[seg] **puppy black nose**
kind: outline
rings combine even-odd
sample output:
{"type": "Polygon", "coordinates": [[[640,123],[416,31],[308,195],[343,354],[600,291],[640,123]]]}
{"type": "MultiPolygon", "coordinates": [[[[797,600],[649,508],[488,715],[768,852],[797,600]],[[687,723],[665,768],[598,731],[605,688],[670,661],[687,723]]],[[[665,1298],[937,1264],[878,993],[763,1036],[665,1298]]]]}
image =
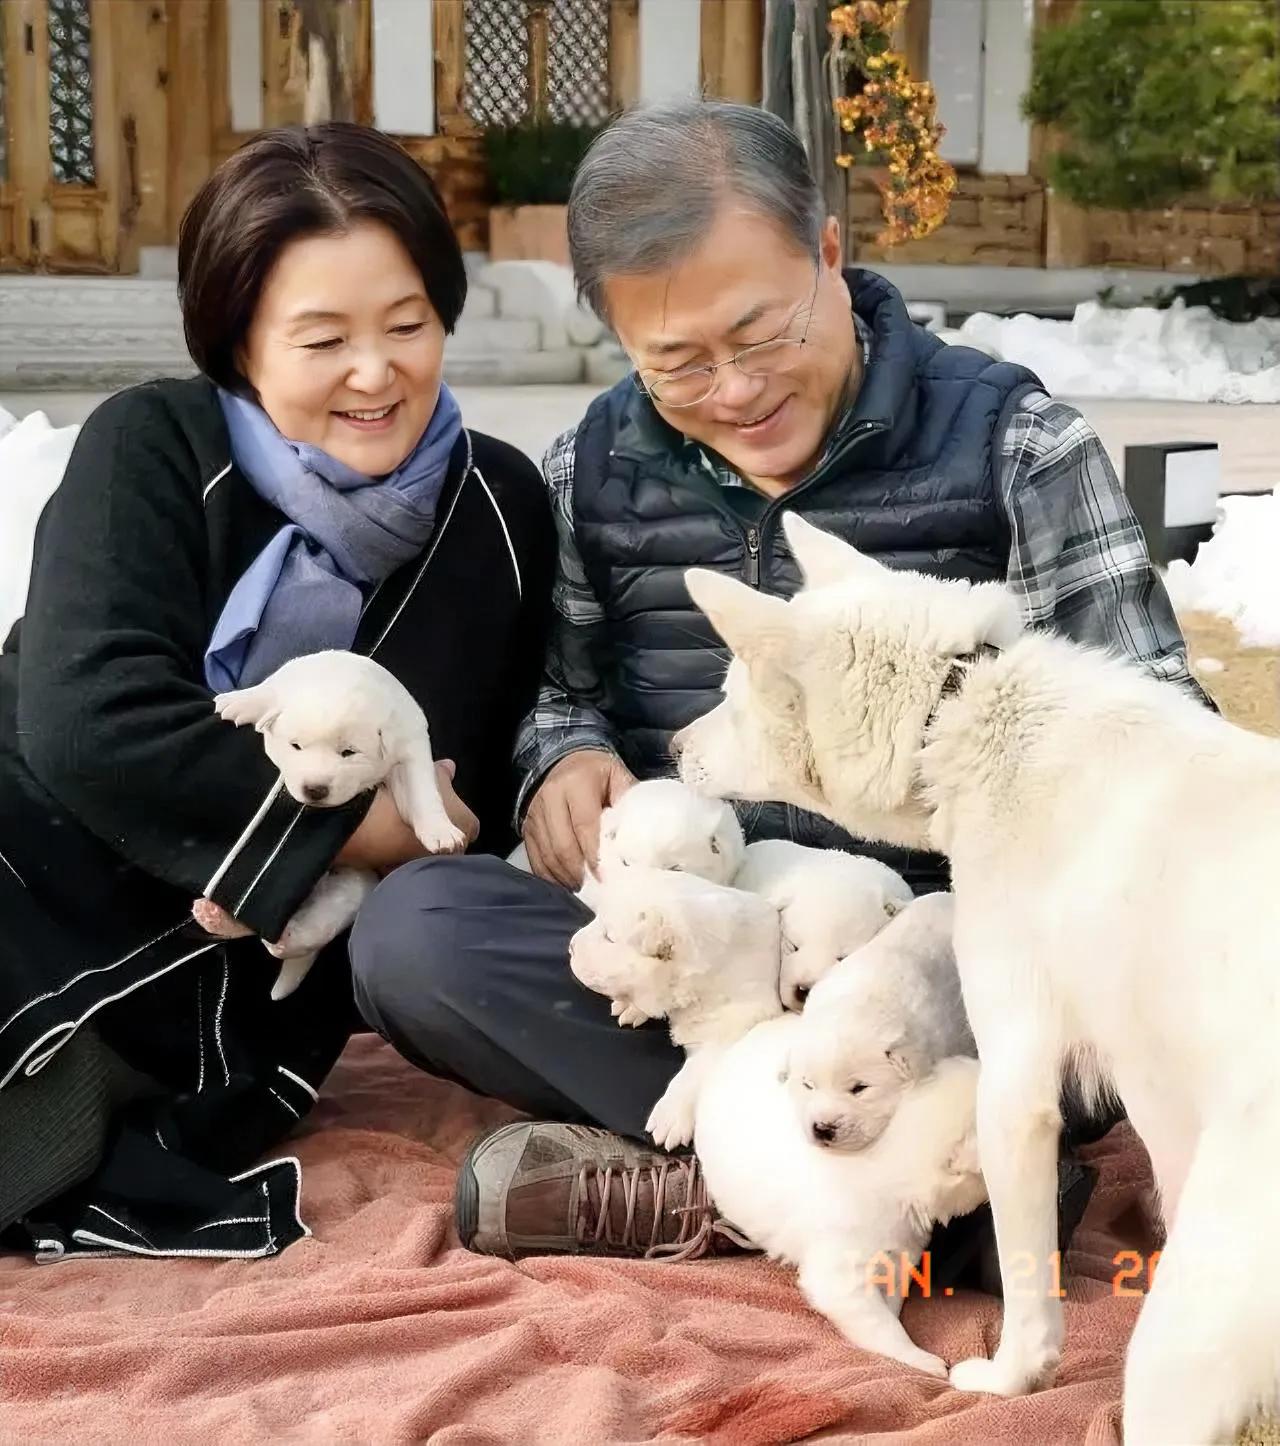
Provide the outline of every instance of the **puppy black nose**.
{"type": "Polygon", "coordinates": [[[329,797],[330,787],[326,784],[304,784],[302,791],[307,801],[313,803],[321,803],[329,797]]]}
{"type": "Polygon", "coordinates": [[[836,1135],[836,1129],[834,1125],[827,1123],[813,1123],[812,1128],[812,1133],[815,1139],[823,1144],[832,1142],[836,1135]]]}

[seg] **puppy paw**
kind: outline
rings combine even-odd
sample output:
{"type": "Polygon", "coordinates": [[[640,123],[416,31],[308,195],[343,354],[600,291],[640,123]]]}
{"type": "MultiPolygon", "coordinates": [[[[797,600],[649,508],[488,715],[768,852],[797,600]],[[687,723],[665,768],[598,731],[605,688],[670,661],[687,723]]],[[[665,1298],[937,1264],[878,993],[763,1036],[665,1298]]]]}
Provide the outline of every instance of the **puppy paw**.
{"type": "Polygon", "coordinates": [[[672,1151],[688,1145],[693,1141],[695,1121],[695,1101],[691,1098],[683,1098],[677,1093],[674,1097],[669,1090],[655,1106],[646,1124],[646,1129],[661,1150],[672,1151]]]}
{"type": "Polygon", "coordinates": [[[991,1358],[972,1358],[958,1363],[950,1370],[950,1383],[955,1390],[1009,1397],[1026,1394],[1035,1389],[1052,1371],[1051,1363],[1040,1370],[1016,1361],[1002,1360],[998,1354],[991,1358]]]}
{"type": "Polygon", "coordinates": [[[262,701],[255,689],[243,689],[220,694],[214,696],[214,709],[218,717],[236,726],[240,726],[257,722],[262,710],[262,701]]]}
{"type": "Polygon", "coordinates": [[[466,836],[448,819],[447,815],[442,814],[414,824],[414,832],[430,855],[451,855],[466,852],[466,836]]]}
{"type": "Polygon", "coordinates": [[[252,936],[254,931],[237,920],[219,905],[206,898],[201,898],[194,901],[191,912],[194,919],[207,933],[216,937],[230,939],[252,936]]]}
{"type": "Polygon", "coordinates": [[[619,1026],[624,1027],[637,1028],[648,1022],[650,1017],[639,1009],[633,1004],[620,1000],[613,1000],[611,1004],[611,1012],[619,1026]]]}

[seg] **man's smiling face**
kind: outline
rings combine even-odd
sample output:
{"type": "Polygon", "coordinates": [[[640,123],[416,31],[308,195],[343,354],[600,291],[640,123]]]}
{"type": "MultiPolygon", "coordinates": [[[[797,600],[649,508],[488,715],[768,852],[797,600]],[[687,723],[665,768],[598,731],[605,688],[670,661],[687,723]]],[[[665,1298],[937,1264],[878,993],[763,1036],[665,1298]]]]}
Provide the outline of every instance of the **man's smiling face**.
{"type": "Polygon", "coordinates": [[[658,272],[607,276],[603,290],[609,319],[648,388],[692,369],[726,361],[744,348],[781,338],[789,340],[768,357],[769,375],[746,375],[732,364],[719,368],[711,395],[692,406],[673,407],[655,395],[656,409],[686,436],[718,453],[737,473],[775,493],[800,480],[816,461],[830,427],[856,377],[856,340],[848,291],[840,272],[841,250],[838,225],[832,218],[823,229],[819,256],[809,255],[776,223],[728,194],[702,244],[681,262],[658,272]]]}

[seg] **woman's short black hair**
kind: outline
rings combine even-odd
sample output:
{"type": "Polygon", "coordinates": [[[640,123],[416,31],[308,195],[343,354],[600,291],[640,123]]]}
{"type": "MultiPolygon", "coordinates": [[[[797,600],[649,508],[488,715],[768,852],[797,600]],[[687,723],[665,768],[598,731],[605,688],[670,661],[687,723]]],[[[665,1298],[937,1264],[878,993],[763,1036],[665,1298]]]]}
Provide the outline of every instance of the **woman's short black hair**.
{"type": "Polygon", "coordinates": [[[193,359],[203,373],[226,389],[244,393],[249,385],[238,369],[236,355],[248,332],[264,282],[284,245],[299,237],[341,233],[361,219],[381,222],[397,236],[420,272],[429,300],[448,333],[453,331],[465,301],[467,281],[460,247],[433,179],[397,144],[379,131],[347,122],[269,129],[250,140],[214,171],[188,206],[179,231],[178,284],[186,341],[193,359]]]}

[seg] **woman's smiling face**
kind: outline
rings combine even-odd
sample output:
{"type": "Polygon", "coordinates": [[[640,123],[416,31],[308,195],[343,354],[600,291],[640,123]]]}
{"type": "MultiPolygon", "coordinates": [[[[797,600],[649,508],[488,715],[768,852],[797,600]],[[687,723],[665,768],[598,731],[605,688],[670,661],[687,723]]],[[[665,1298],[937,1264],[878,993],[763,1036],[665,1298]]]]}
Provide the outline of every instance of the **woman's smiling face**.
{"type": "Polygon", "coordinates": [[[423,279],[403,245],[387,226],[362,220],[341,233],[312,235],[293,240],[282,249],[263,286],[238,362],[267,415],[286,439],[315,446],[363,475],[384,476],[402,463],[419,441],[434,411],[440,390],[445,330],[428,298],[423,279]]]}

